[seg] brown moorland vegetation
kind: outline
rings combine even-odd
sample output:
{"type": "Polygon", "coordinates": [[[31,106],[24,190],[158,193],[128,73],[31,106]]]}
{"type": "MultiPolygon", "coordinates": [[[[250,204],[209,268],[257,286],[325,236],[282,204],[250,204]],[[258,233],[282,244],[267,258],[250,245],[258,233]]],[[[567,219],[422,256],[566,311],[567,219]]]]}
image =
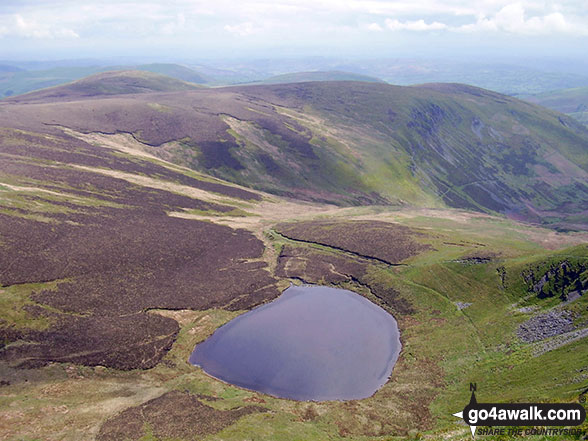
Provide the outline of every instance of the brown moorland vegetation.
{"type": "MultiPolygon", "coordinates": [[[[14,167],[16,163],[26,162],[28,167],[35,165],[57,165],[62,164],[102,168],[121,171],[160,179],[231,197],[247,200],[261,200],[259,194],[239,188],[205,180],[200,180],[172,170],[152,162],[135,158],[129,158],[114,154],[109,150],[89,144],[71,136],[64,135],[60,129],[48,127],[44,127],[41,133],[24,132],[20,130],[0,128],[0,152],[2,159],[0,166],[0,172],[19,175],[19,171],[11,171],[10,167],[14,167]],[[48,130],[56,133],[53,135],[44,134],[48,130]]],[[[44,167],[31,174],[31,178],[40,173],[50,173],[50,169],[44,167]]],[[[104,185],[111,178],[101,181],[104,185]]],[[[96,191],[96,197],[100,196],[101,191],[96,191]]],[[[99,179],[98,175],[92,179],[99,179]]],[[[25,128],[30,124],[24,124],[25,128]]]]}
{"type": "Polygon", "coordinates": [[[168,309],[250,308],[278,295],[274,280],[260,259],[264,250],[263,244],[250,233],[211,223],[166,216],[166,212],[188,209],[216,213],[228,212],[236,207],[213,203],[159,189],[145,187],[95,172],[101,170],[121,170],[217,192],[230,197],[260,199],[257,194],[220,184],[198,180],[145,160],[122,158],[114,153],[64,135],[56,137],[4,129],[5,136],[0,141],[0,175],[19,191],[3,201],[0,214],[0,287],[54,283],[54,288],[45,290],[41,284],[28,297],[31,302],[24,310],[30,318],[45,317],[51,325],[46,329],[32,329],[0,321],[1,348],[0,358],[23,367],[39,366],[51,361],[68,361],[80,364],[109,366],[121,369],[148,368],[154,366],[172,345],[179,328],[174,320],[147,313],[152,308],[168,309]],[[82,171],[75,164],[91,167],[82,171]]]}
{"type": "Polygon", "coordinates": [[[249,233],[209,223],[168,217],[164,214],[148,214],[140,210],[104,210],[101,216],[75,216],[76,226],[65,222],[55,224],[5,215],[0,216],[3,234],[0,283],[4,286],[61,280],[56,290],[36,292],[31,298],[42,305],[55,308],[64,314],[57,317],[52,328],[34,334],[22,332],[19,337],[32,344],[9,346],[0,354],[1,358],[24,362],[28,365],[54,360],[75,360],[81,364],[114,366],[123,369],[154,366],[165,352],[156,350],[158,356],[144,357],[132,352],[144,353],[146,345],[169,348],[170,340],[162,341],[178,329],[173,321],[144,313],[151,308],[171,309],[229,307],[238,299],[240,308],[253,306],[278,295],[264,263],[246,261],[261,256],[264,246],[249,233]]]}
{"type": "Polygon", "coordinates": [[[0,118],[3,126],[38,132],[48,132],[58,136],[62,133],[60,127],[67,127],[78,132],[110,134],[127,133],[147,146],[156,147],[155,153],[197,170],[244,185],[271,191],[281,195],[307,200],[353,204],[359,201],[368,204],[389,202],[384,198],[357,185],[351,185],[345,176],[315,172],[322,162],[312,141],[313,134],[296,120],[279,112],[272,103],[231,89],[199,89],[180,93],[175,92],[148,93],[112,96],[74,97],[66,95],[58,99],[32,94],[12,98],[0,103],[0,118]],[[268,151],[264,146],[253,147],[232,131],[225,117],[246,122],[257,129],[270,146],[268,151]],[[272,152],[279,149],[283,160],[279,165],[272,152]],[[321,185],[308,185],[319,178],[321,185]],[[292,164],[302,164],[292,170],[292,164]],[[270,181],[278,184],[268,187],[270,181]],[[171,148],[167,143],[176,143],[171,148]]]}
{"type": "Polygon", "coordinates": [[[219,410],[202,403],[194,394],[172,391],[139,406],[128,409],[106,422],[102,427],[96,439],[99,441],[124,440],[134,441],[144,439],[146,426],[159,439],[194,439],[215,433],[232,424],[240,418],[250,414],[268,411],[260,406],[249,406],[228,410],[219,410]]]}

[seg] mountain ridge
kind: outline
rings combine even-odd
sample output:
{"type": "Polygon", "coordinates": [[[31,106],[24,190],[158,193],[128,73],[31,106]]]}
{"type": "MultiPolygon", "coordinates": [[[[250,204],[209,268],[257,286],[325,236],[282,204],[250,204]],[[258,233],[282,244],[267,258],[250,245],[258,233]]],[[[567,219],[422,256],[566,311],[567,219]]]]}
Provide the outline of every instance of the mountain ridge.
{"type": "Polygon", "coordinates": [[[454,207],[505,215],[534,222],[545,222],[564,228],[586,225],[588,197],[588,130],[572,118],[516,99],[472,86],[450,83],[436,83],[413,86],[394,86],[385,84],[341,81],[242,86],[174,92],[160,91],[155,94],[106,94],[78,102],[58,103],[50,96],[36,95],[34,103],[26,104],[26,96],[5,101],[13,116],[4,115],[17,127],[25,120],[29,124],[62,126],[85,133],[131,133],[155,154],[216,177],[256,189],[299,199],[348,205],[378,204],[404,206],[454,207]]]}

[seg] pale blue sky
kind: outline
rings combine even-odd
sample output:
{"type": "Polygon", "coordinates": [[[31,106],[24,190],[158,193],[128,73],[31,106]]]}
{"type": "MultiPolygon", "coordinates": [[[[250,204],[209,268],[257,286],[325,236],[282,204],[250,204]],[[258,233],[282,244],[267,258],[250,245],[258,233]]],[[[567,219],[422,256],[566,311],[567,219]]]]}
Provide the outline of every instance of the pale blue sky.
{"type": "Polygon", "coordinates": [[[0,59],[14,58],[97,57],[109,55],[171,56],[182,58],[232,57],[243,56],[274,57],[282,55],[358,55],[376,57],[382,56],[431,55],[502,53],[512,56],[571,55],[580,57],[587,53],[588,35],[588,0],[534,1],[488,0],[477,1],[461,0],[382,1],[378,0],[253,0],[231,1],[168,0],[164,1],[81,0],[0,0],[0,59]]]}

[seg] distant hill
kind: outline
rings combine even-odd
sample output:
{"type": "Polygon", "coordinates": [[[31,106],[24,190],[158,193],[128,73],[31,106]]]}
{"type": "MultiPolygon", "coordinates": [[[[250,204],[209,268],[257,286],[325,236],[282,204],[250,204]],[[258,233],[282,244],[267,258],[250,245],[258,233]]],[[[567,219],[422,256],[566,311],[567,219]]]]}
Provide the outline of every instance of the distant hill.
{"type": "Polygon", "coordinates": [[[357,81],[364,82],[385,83],[383,80],[373,77],[365,75],[341,71],[314,71],[310,72],[304,72],[290,73],[274,76],[261,81],[262,84],[271,84],[294,83],[320,81],[357,81]]]}
{"type": "Polygon", "coordinates": [[[560,112],[568,114],[588,126],[588,87],[581,87],[575,88],[559,90],[533,95],[526,95],[520,97],[526,100],[560,112]]]}
{"type": "Polygon", "coordinates": [[[13,102],[29,102],[53,100],[66,100],[82,98],[155,92],[161,92],[184,91],[197,89],[198,86],[163,75],[150,72],[138,71],[113,71],[96,74],[68,84],[40,90],[8,99],[13,102]]]}
{"type": "MultiPolygon", "coordinates": [[[[480,211],[503,213],[513,217],[539,222],[558,223],[567,218],[588,225],[586,209],[588,205],[588,130],[569,117],[495,92],[460,84],[428,84],[407,87],[355,82],[315,82],[311,83],[242,87],[239,91],[286,109],[285,114],[294,118],[303,128],[292,128],[308,137],[311,148],[299,148],[296,155],[286,146],[267,165],[275,173],[282,173],[281,183],[325,182],[313,188],[336,188],[344,195],[360,188],[375,202],[378,196],[395,204],[429,205],[438,203],[480,211]],[[300,164],[299,172],[294,170],[293,163],[300,164]]],[[[240,122],[240,133],[244,138],[253,128],[244,129],[240,122]]],[[[301,142],[291,141],[290,149],[301,142]]],[[[249,181],[253,174],[248,170],[249,181]]]]}
{"type": "Polygon", "coordinates": [[[4,65],[0,64],[0,73],[11,72],[20,72],[24,70],[21,68],[9,65],[4,65]]]}
{"type": "Polygon", "coordinates": [[[23,94],[32,91],[67,83],[108,69],[95,66],[92,67],[57,67],[45,70],[30,71],[26,70],[0,73],[0,98],[23,94]]]}
{"type": "Polygon", "coordinates": [[[179,80],[201,84],[208,82],[208,80],[193,70],[177,64],[145,64],[147,65],[129,66],[86,66],[58,67],[42,70],[25,70],[14,68],[18,70],[2,71],[0,66],[0,99],[50,87],[65,84],[94,74],[111,71],[132,70],[150,72],[165,75],[179,80]]]}
{"type": "Polygon", "coordinates": [[[509,64],[496,61],[447,59],[405,58],[345,59],[314,57],[307,58],[242,60],[230,62],[211,62],[207,65],[198,65],[195,69],[213,79],[215,85],[240,84],[258,82],[263,84],[265,79],[281,74],[301,72],[345,72],[378,78],[390,84],[401,85],[410,85],[428,83],[459,83],[472,85],[509,95],[522,94],[535,94],[559,89],[588,86],[588,77],[585,67],[579,68],[568,63],[561,62],[561,67],[552,61],[540,64],[527,62],[509,64]]]}
{"type": "Polygon", "coordinates": [[[392,84],[407,85],[436,82],[449,83],[463,83],[510,95],[527,94],[534,94],[569,87],[582,87],[588,85],[588,76],[563,72],[553,72],[520,66],[503,64],[454,63],[447,61],[434,61],[428,62],[416,60],[398,60],[398,63],[391,62],[378,65],[370,66],[370,73],[392,84]]]}
{"type": "Polygon", "coordinates": [[[205,84],[209,81],[206,77],[195,71],[187,67],[176,64],[168,64],[158,63],[156,64],[149,64],[136,66],[135,69],[137,70],[156,73],[189,82],[199,84],[205,84]]]}

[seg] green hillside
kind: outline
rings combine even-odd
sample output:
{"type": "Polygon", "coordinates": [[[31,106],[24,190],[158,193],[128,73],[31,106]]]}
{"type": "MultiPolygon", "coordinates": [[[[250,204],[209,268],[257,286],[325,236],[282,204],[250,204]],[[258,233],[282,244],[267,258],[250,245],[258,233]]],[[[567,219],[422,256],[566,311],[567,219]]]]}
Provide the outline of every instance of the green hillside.
{"type": "MultiPolygon", "coordinates": [[[[424,204],[434,201],[456,207],[521,215],[527,219],[544,220],[548,217],[557,222],[558,213],[565,212],[585,218],[584,212],[587,203],[586,182],[588,166],[586,151],[588,131],[574,120],[506,96],[468,86],[438,84],[409,87],[352,83],[338,87],[329,83],[306,84],[247,89],[248,94],[256,94],[273,103],[283,107],[283,112],[293,118],[312,134],[311,142],[319,162],[326,151],[338,158],[337,169],[329,175],[345,174],[367,192],[374,191],[392,203],[424,204]]],[[[313,157],[305,168],[313,170],[313,157]]],[[[325,158],[324,163],[332,166],[334,162],[325,158]]]]}

